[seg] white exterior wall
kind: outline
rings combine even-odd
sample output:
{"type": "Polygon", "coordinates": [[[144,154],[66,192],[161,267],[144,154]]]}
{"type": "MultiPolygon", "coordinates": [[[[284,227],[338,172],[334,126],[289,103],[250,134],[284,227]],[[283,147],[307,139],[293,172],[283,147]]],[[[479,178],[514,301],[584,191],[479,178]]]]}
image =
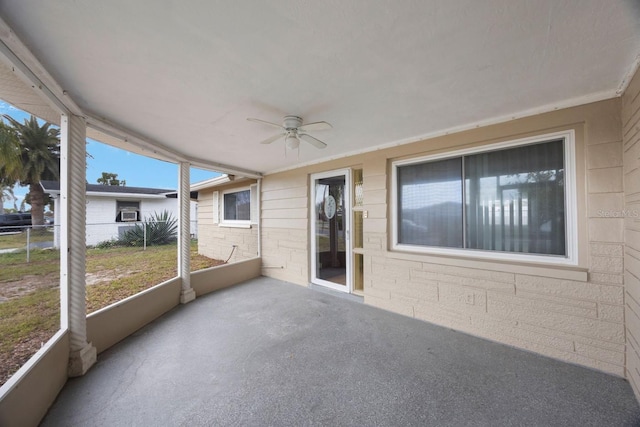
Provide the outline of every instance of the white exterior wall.
{"type": "MultiPolygon", "coordinates": [[[[178,203],[176,198],[168,198],[164,197],[152,198],[138,198],[125,195],[119,198],[90,195],[86,198],[87,219],[86,234],[86,242],[87,246],[93,246],[101,242],[116,239],[119,235],[119,228],[134,223],[120,222],[115,222],[117,201],[140,201],[140,213],[143,220],[148,219],[155,213],[159,214],[166,209],[176,220],[178,216],[178,203]]],[[[197,236],[197,202],[192,201],[190,215],[192,219],[191,224],[191,234],[197,236]]],[[[59,235],[58,217],[56,213],[55,219],[56,223],[54,238],[55,246],[59,248],[59,235]]],[[[58,198],[56,198],[54,208],[58,212],[58,198]]]]}
{"type": "Polygon", "coordinates": [[[613,99],[395,147],[265,176],[262,185],[262,207],[263,275],[307,286],[310,275],[309,211],[309,174],[344,168],[363,169],[364,207],[369,216],[364,221],[364,303],[559,359],[594,368],[621,376],[625,376],[625,334],[623,260],[624,243],[623,220],[601,214],[620,205],[623,193],[620,99],[613,99]],[[579,265],[575,267],[553,265],[542,262],[510,262],[481,260],[472,256],[439,256],[391,250],[391,201],[390,174],[393,161],[469,148],[572,129],[576,135],[577,224],[579,265]]]}
{"type": "Polygon", "coordinates": [[[177,199],[164,197],[160,198],[146,198],[138,199],[134,197],[121,197],[117,198],[93,196],[87,196],[87,245],[92,246],[104,241],[113,239],[119,237],[119,229],[133,223],[119,222],[115,222],[117,201],[140,201],[140,213],[142,221],[148,219],[155,213],[160,213],[165,210],[169,211],[173,218],[177,220],[178,214],[178,208],[177,199]]]}
{"type": "Polygon", "coordinates": [[[236,188],[245,188],[255,183],[246,181],[239,183],[231,183],[227,185],[201,190],[198,193],[198,252],[207,257],[224,261],[229,259],[229,263],[235,262],[257,257],[258,253],[258,231],[257,222],[243,228],[231,227],[221,225],[220,201],[224,191],[236,188]],[[213,194],[218,191],[218,205],[215,206],[213,194]],[[214,209],[218,208],[218,212],[214,216],[214,209]]]}

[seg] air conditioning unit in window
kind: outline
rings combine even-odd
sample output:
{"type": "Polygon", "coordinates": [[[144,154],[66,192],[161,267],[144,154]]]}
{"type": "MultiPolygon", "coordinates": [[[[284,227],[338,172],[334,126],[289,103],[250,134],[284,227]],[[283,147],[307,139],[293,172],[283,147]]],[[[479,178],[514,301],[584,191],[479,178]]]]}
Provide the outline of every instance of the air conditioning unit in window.
{"type": "Polygon", "coordinates": [[[126,221],[136,221],[137,219],[137,212],[135,211],[122,211],[121,214],[121,221],[125,222],[126,221]]]}

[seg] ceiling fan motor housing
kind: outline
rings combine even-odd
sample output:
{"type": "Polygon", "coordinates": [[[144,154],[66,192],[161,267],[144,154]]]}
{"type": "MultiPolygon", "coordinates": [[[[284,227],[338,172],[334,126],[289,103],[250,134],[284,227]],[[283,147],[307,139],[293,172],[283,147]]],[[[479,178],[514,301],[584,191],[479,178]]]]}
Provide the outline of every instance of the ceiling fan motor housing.
{"type": "Polygon", "coordinates": [[[298,127],[302,125],[302,120],[301,118],[297,116],[289,115],[290,116],[285,116],[283,120],[283,127],[288,130],[293,129],[297,129],[298,127]]]}

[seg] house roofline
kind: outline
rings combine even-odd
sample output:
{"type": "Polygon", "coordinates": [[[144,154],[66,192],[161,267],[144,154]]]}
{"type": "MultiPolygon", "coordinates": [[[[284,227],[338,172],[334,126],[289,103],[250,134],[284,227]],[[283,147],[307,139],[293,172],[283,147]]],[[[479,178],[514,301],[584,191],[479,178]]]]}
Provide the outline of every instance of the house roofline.
{"type": "Polygon", "coordinates": [[[195,192],[209,188],[218,187],[231,182],[242,182],[252,179],[247,177],[242,176],[226,175],[222,175],[217,177],[195,183],[190,186],[190,191],[195,192]]]}
{"type": "MultiPolygon", "coordinates": [[[[146,198],[164,198],[173,193],[176,193],[176,190],[155,188],[139,187],[114,186],[90,184],[86,184],[86,195],[102,197],[116,197],[125,198],[129,197],[146,198]],[[103,189],[107,191],[102,191],[103,189]]],[[[40,181],[40,185],[45,193],[56,195],[60,193],[60,183],[56,181],[48,181],[44,180],[40,181]]]]}

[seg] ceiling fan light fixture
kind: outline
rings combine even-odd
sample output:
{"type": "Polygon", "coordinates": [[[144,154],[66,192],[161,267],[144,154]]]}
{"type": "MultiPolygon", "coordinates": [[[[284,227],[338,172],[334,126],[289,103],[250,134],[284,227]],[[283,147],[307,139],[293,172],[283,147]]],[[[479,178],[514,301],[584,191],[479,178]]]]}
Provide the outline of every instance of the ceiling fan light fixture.
{"type": "Polygon", "coordinates": [[[247,118],[247,120],[279,129],[280,133],[272,136],[260,142],[262,144],[270,144],[284,137],[285,143],[285,155],[287,149],[292,150],[299,149],[301,139],[318,149],[323,149],[327,147],[327,144],[308,133],[310,131],[319,131],[332,129],[332,125],[327,122],[322,121],[303,124],[302,118],[297,116],[289,115],[283,118],[282,125],[259,119],[253,118],[247,118]]]}
{"type": "Polygon", "coordinates": [[[300,144],[300,141],[297,135],[293,134],[289,134],[285,139],[285,141],[286,147],[293,150],[298,148],[300,144]]]}

